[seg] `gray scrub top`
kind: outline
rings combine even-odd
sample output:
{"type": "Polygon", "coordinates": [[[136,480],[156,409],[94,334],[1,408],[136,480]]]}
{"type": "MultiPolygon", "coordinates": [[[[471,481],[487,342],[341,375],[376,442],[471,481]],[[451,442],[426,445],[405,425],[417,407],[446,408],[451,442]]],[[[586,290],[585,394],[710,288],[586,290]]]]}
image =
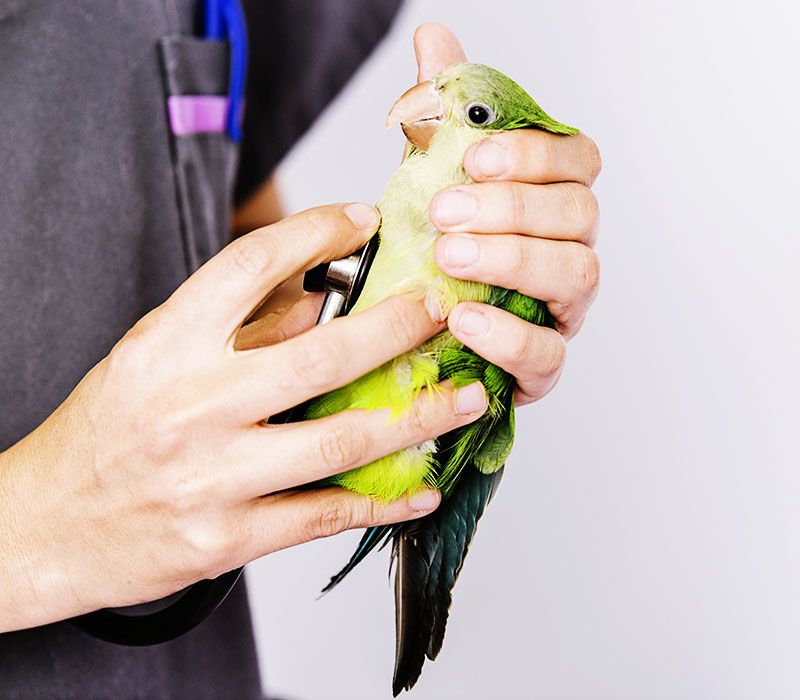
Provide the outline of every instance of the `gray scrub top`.
{"type": "MultiPolygon", "coordinates": [[[[143,314],[164,300],[199,264],[226,243],[230,200],[240,201],[262,183],[387,30],[401,0],[244,0],[250,37],[250,54],[243,141],[240,153],[223,133],[175,136],[168,127],[166,100],[169,95],[227,92],[227,48],[193,38],[198,19],[196,0],[0,0],[0,451],[11,445],[44,421],[83,376],[143,314]]],[[[98,642],[63,622],[0,636],[0,698],[261,698],[262,692],[245,588],[241,583],[207,621],[180,639],[152,648],[129,648],[98,642]]]]}

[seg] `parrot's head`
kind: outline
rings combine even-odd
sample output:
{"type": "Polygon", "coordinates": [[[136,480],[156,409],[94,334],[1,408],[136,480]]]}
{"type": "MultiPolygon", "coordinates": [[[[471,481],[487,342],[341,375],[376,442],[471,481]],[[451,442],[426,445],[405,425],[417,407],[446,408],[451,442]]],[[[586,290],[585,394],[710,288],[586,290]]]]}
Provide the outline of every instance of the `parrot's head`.
{"type": "Polygon", "coordinates": [[[421,82],[406,92],[392,107],[387,118],[387,127],[400,122],[407,139],[419,150],[426,151],[438,130],[444,124],[480,131],[500,131],[521,128],[537,128],[560,134],[576,134],[578,129],[557,122],[545,113],[522,87],[502,73],[486,65],[469,63],[451,65],[433,79],[421,82]]]}

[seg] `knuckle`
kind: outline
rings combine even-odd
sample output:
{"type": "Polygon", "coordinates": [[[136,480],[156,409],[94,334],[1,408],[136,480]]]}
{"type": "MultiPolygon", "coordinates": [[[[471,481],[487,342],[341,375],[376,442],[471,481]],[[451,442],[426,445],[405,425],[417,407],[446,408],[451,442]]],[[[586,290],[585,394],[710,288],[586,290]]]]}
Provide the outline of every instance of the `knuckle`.
{"type": "Polygon", "coordinates": [[[291,359],[293,374],[297,382],[309,387],[326,387],[334,383],[339,374],[341,365],[340,358],[341,352],[335,343],[300,342],[291,359]]]}
{"type": "Polygon", "coordinates": [[[256,278],[262,277],[271,268],[273,261],[273,255],[271,238],[267,235],[260,231],[249,234],[238,239],[229,245],[227,249],[227,254],[231,261],[235,271],[256,278]]]}
{"type": "Polygon", "coordinates": [[[573,265],[572,278],[575,291],[581,296],[590,297],[594,296],[599,286],[601,271],[599,258],[595,252],[589,248],[583,245],[579,245],[573,258],[573,265]]]}
{"type": "Polygon", "coordinates": [[[150,330],[151,324],[146,316],[141,320],[114,346],[109,355],[109,369],[112,374],[128,378],[146,376],[154,363],[156,354],[153,350],[150,330]]]}
{"type": "Polygon", "coordinates": [[[201,512],[206,508],[213,497],[213,486],[199,475],[195,474],[190,477],[183,477],[170,489],[168,495],[170,507],[177,517],[193,516],[201,512]]]}
{"type": "Polygon", "coordinates": [[[600,206],[597,197],[592,191],[587,189],[585,192],[585,197],[583,201],[584,205],[585,217],[590,235],[589,240],[594,241],[594,235],[600,223],[600,206]]]}
{"type": "Polygon", "coordinates": [[[420,340],[416,332],[414,312],[411,306],[402,300],[398,299],[388,305],[383,316],[385,325],[389,334],[397,347],[410,348],[416,345],[420,340]]]}
{"type": "Polygon", "coordinates": [[[560,163],[561,155],[558,148],[557,143],[554,139],[548,138],[542,138],[540,141],[541,144],[538,150],[538,156],[537,160],[540,170],[540,174],[548,176],[558,172],[560,163]]]}
{"type": "Polygon", "coordinates": [[[583,149],[584,157],[584,165],[587,182],[591,184],[595,181],[601,172],[602,168],[602,159],[600,150],[596,143],[589,137],[585,137],[585,148],[583,149]]]}
{"type": "Polygon", "coordinates": [[[566,355],[567,351],[565,338],[559,333],[548,329],[546,341],[541,345],[541,353],[539,365],[541,373],[546,376],[551,376],[559,373],[566,360],[566,355]]]}
{"type": "Polygon", "coordinates": [[[368,446],[368,438],[366,432],[350,426],[338,426],[325,432],[321,437],[320,452],[324,463],[328,468],[337,472],[351,468],[361,463],[367,452],[368,446]]]}
{"type": "Polygon", "coordinates": [[[180,530],[181,550],[188,561],[191,569],[200,577],[212,577],[230,568],[228,564],[233,556],[233,543],[218,520],[207,516],[202,518],[194,518],[184,523],[180,530]]]}
{"type": "Polygon", "coordinates": [[[416,440],[426,438],[430,433],[431,429],[429,425],[429,413],[432,407],[433,399],[429,396],[427,397],[419,397],[411,406],[407,418],[412,438],[416,440]]]}
{"type": "Polygon", "coordinates": [[[356,519],[357,525],[362,526],[373,525],[381,523],[385,519],[383,516],[383,507],[376,501],[370,498],[365,498],[359,511],[359,515],[356,519]]]}
{"type": "Polygon", "coordinates": [[[342,496],[335,496],[322,506],[320,510],[312,516],[307,524],[308,533],[312,539],[317,539],[331,536],[339,533],[351,527],[354,522],[352,510],[342,496]]]}
{"type": "Polygon", "coordinates": [[[136,434],[140,437],[142,453],[150,462],[161,463],[172,460],[179,451],[183,442],[183,426],[182,421],[175,413],[168,411],[149,410],[141,412],[135,423],[136,434]]]}
{"type": "Polygon", "coordinates": [[[530,349],[529,335],[523,327],[516,332],[510,335],[508,349],[509,359],[513,366],[521,366],[529,359],[530,349]]]}
{"type": "Polygon", "coordinates": [[[568,209],[571,213],[576,229],[582,233],[590,233],[594,231],[599,221],[600,212],[599,204],[595,195],[587,187],[579,185],[566,186],[570,205],[568,209]]]}
{"type": "Polygon", "coordinates": [[[532,274],[535,263],[534,257],[529,244],[532,239],[527,239],[522,236],[503,237],[511,242],[510,261],[510,267],[511,279],[518,280],[526,279],[532,274]]]}
{"type": "Polygon", "coordinates": [[[527,187],[514,183],[505,188],[508,195],[507,209],[511,212],[512,220],[510,223],[513,227],[518,227],[528,221],[530,205],[528,194],[529,190],[527,187]]]}
{"type": "Polygon", "coordinates": [[[530,170],[530,174],[534,181],[538,180],[550,173],[553,165],[555,156],[548,139],[536,131],[533,131],[529,134],[525,134],[525,147],[523,152],[527,167],[530,170]]]}

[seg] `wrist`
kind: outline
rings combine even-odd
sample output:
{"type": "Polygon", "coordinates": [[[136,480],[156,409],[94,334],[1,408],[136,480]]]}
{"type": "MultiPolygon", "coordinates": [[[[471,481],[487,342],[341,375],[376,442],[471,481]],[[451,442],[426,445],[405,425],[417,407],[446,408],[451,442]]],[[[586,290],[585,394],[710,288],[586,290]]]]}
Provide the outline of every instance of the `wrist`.
{"type": "MultiPolygon", "coordinates": [[[[74,594],[76,582],[70,578],[66,541],[75,534],[63,515],[67,487],[59,494],[58,474],[63,471],[53,455],[44,454],[40,443],[48,444],[38,433],[45,427],[41,427],[0,455],[0,530],[3,534],[3,545],[0,551],[0,632],[32,627],[67,618],[84,611],[74,594]]],[[[60,443],[59,448],[62,454],[69,452],[67,446],[60,443]]]]}

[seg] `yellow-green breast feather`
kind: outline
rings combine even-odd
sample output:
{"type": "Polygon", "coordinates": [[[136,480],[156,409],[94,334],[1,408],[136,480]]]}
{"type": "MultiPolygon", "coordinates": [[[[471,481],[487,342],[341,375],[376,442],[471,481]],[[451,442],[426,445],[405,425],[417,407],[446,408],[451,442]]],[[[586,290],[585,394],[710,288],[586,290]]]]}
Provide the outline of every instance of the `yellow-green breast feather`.
{"type": "MultiPolygon", "coordinates": [[[[377,205],[381,214],[380,245],[363,290],[351,313],[358,313],[393,295],[407,294],[424,301],[432,316],[444,319],[458,302],[463,300],[486,301],[492,289],[488,285],[454,279],[444,274],[435,263],[433,249],[439,234],[428,216],[428,204],[436,192],[447,186],[472,182],[462,167],[463,156],[469,145],[485,135],[455,123],[442,125],[427,152],[412,151],[391,178],[377,205]]],[[[438,356],[442,348],[457,345],[451,334],[445,331],[418,348],[385,364],[347,386],[327,394],[311,403],[306,418],[316,418],[348,409],[390,409],[390,421],[395,420],[410,408],[413,401],[423,389],[434,387],[438,379],[438,356]]],[[[348,489],[385,501],[392,500],[427,485],[435,486],[432,457],[436,447],[434,441],[429,441],[336,476],[330,481],[348,489]]]]}

